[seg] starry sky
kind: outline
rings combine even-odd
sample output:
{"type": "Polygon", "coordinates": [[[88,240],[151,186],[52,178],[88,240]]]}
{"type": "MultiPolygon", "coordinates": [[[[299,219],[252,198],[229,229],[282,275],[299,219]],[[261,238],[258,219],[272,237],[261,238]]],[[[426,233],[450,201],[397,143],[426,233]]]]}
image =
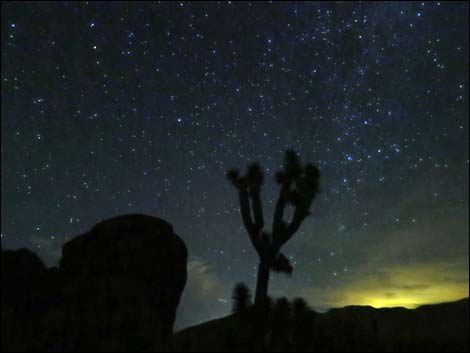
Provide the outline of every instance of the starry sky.
{"type": "Polygon", "coordinates": [[[279,187],[272,181],[287,148],[295,148],[304,162],[314,162],[322,172],[321,193],[312,205],[311,215],[283,250],[294,266],[293,276],[274,274],[269,287],[271,296],[304,297],[317,311],[349,304],[414,307],[421,304],[458,299],[469,295],[469,109],[468,2],[231,2],[171,2],[1,2],[1,242],[3,248],[31,248],[50,266],[58,264],[62,244],[105,218],[128,213],[143,213],[167,219],[189,248],[189,278],[178,313],[177,329],[230,313],[232,287],[241,280],[254,289],[257,259],[241,220],[237,194],[224,175],[231,166],[243,169],[252,161],[260,161],[267,178],[262,193],[266,224],[270,225],[279,187]]]}

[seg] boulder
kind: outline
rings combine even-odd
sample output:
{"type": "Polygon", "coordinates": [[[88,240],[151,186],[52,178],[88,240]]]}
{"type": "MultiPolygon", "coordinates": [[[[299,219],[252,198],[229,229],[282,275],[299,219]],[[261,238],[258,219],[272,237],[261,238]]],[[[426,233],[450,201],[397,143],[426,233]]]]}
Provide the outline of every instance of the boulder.
{"type": "Polygon", "coordinates": [[[101,222],[93,227],[89,232],[74,238],[63,246],[60,268],[63,279],[63,291],[65,299],[74,315],[70,319],[70,327],[76,330],[68,336],[76,338],[72,345],[87,350],[112,350],[119,351],[156,349],[155,344],[165,344],[171,337],[178,304],[188,276],[186,272],[187,252],[184,242],[174,233],[171,225],[164,220],[144,215],[125,215],[101,222]]]}

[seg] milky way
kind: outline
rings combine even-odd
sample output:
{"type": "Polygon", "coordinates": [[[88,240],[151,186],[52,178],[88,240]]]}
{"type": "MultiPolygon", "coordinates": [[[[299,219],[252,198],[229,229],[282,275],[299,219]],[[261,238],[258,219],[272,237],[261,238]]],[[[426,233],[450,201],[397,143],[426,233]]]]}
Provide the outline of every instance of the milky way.
{"type": "Polygon", "coordinates": [[[1,239],[3,248],[29,247],[49,265],[57,265],[62,244],[103,219],[125,213],[145,213],[167,219],[188,245],[190,277],[178,315],[178,328],[229,313],[231,290],[238,281],[254,287],[257,261],[242,222],[236,193],[224,176],[227,168],[243,168],[252,161],[260,161],[267,179],[262,194],[266,220],[269,225],[278,189],[272,178],[279,168],[285,149],[293,147],[305,162],[314,162],[322,172],[320,196],[313,202],[311,215],[284,249],[294,266],[293,276],[272,275],[271,296],[304,296],[315,309],[351,304],[407,307],[468,296],[469,195],[468,3],[422,2],[350,3],[251,3],[247,2],[169,3],[56,2],[52,3],[2,2],[1,143],[1,239]]]}

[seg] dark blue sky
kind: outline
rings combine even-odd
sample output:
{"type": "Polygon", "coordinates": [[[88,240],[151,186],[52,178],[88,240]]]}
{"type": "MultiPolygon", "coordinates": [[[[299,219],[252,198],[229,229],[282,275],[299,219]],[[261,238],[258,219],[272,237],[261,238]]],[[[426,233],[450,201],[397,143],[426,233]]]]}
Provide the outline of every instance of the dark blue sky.
{"type": "Polygon", "coordinates": [[[291,278],[274,274],[271,289],[272,296],[304,296],[315,309],[348,304],[368,304],[376,306],[413,305],[468,296],[469,187],[468,2],[366,2],[255,3],[245,2],[176,3],[53,2],[2,2],[1,143],[1,240],[3,248],[33,248],[49,266],[58,263],[62,243],[105,218],[126,213],[145,213],[167,219],[188,245],[190,277],[179,312],[178,327],[226,314],[230,309],[230,292],[239,280],[254,286],[257,260],[239,215],[237,194],[225,178],[225,171],[232,167],[244,168],[250,161],[259,161],[265,170],[266,182],[262,196],[268,225],[278,191],[272,177],[280,165],[285,148],[295,148],[305,162],[313,162],[322,170],[321,194],[312,206],[312,213],[285,250],[295,268],[291,278]]]}

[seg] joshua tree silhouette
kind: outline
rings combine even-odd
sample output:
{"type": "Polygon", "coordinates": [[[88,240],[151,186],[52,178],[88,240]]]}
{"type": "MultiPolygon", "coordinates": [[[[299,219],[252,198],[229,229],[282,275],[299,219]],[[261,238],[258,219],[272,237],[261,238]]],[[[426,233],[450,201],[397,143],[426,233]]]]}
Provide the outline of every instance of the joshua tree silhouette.
{"type": "Polygon", "coordinates": [[[266,311],[266,306],[269,278],[271,269],[277,272],[292,273],[292,268],[286,256],[280,252],[281,247],[296,233],[302,223],[309,214],[309,209],[319,190],[319,183],[320,173],[317,167],[312,164],[308,164],[302,167],[297,155],[292,149],[285,152],[283,169],[276,174],[276,181],[281,187],[275,209],[271,234],[263,232],[264,222],[260,194],[262,185],[264,181],[264,176],[258,163],[252,163],[248,168],[246,175],[241,177],[237,169],[232,169],[227,172],[227,177],[238,191],[242,219],[251,241],[260,258],[255,296],[255,306],[262,311],[266,311]],[[289,204],[294,207],[293,215],[289,224],[283,220],[284,208],[289,204]],[[252,219],[250,207],[250,199],[254,219],[252,219]]]}

